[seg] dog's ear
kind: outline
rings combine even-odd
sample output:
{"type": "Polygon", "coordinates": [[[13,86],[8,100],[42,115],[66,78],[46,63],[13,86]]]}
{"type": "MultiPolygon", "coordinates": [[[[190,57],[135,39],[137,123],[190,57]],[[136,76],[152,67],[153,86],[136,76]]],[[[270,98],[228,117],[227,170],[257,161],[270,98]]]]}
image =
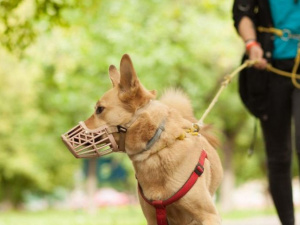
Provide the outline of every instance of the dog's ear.
{"type": "Polygon", "coordinates": [[[120,74],[119,93],[118,95],[121,101],[126,102],[126,104],[133,108],[134,109],[143,105],[148,102],[149,102],[150,99],[154,99],[155,97],[154,92],[151,92],[144,88],[144,86],[142,85],[137,77],[136,73],[131,60],[128,54],[123,55],[123,56],[121,60],[120,67],[120,74]]]}
{"type": "Polygon", "coordinates": [[[110,65],[109,70],[109,74],[111,81],[113,85],[113,87],[117,86],[120,82],[120,75],[117,69],[114,65],[110,65]]]}
{"type": "Polygon", "coordinates": [[[155,90],[150,90],[149,92],[155,97],[156,97],[157,91],[155,90]]]}
{"type": "Polygon", "coordinates": [[[121,60],[120,65],[120,75],[121,73],[120,82],[120,88],[122,92],[131,92],[137,90],[139,83],[136,73],[129,55],[128,54],[124,54],[121,60]]]}

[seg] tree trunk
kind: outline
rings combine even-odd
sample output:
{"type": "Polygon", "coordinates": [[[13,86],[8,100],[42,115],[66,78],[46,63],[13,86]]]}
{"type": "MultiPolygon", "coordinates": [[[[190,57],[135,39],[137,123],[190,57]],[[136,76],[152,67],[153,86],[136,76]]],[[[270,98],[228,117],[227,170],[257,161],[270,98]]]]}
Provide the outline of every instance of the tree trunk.
{"type": "Polygon", "coordinates": [[[94,200],[97,189],[97,180],[96,171],[97,159],[90,159],[88,163],[88,167],[87,182],[87,188],[88,200],[89,204],[88,206],[88,210],[90,213],[94,213],[96,210],[96,205],[94,200]]]}
{"type": "Polygon", "coordinates": [[[233,160],[234,138],[227,135],[226,140],[223,146],[224,156],[224,160],[223,166],[224,172],[224,176],[220,191],[220,197],[221,207],[222,211],[227,212],[225,211],[230,211],[234,206],[232,202],[234,189],[235,179],[235,174],[234,176],[232,161],[233,163],[233,160]]]}

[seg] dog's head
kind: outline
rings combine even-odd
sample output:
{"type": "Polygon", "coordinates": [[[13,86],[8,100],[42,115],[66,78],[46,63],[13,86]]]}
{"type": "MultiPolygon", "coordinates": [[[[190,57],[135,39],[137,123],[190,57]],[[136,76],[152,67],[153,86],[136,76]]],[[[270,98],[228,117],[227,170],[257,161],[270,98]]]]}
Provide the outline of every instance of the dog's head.
{"type": "Polygon", "coordinates": [[[137,76],[131,60],[128,54],[124,54],[121,60],[120,67],[120,73],[114,65],[109,66],[109,74],[113,87],[113,88],[108,91],[100,98],[96,104],[95,108],[95,112],[85,121],[86,126],[91,129],[94,129],[103,125],[106,124],[110,126],[122,125],[123,126],[131,122],[133,116],[138,109],[148,104],[151,99],[155,98],[155,92],[146,90],[140,82],[137,76]]]}
{"type": "Polygon", "coordinates": [[[108,91],[97,101],[94,112],[88,119],[78,125],[80,128],[76,129],[74,128],[62,136],[63,140],[72,153],[77,157],[83,158],[92,157],[98,157],[102,155],[107,154],[113,151],[120,151],[120,145],[125,145],[119,142],[123,141],[122,134],[134,123],[137,118],[138,114],[151,100],[155,98],[155,91],[148,91],[140,82],[137,76],[129,55],[125,54],[121,59],[120,68],[120,73],[114,65],[109,66],[109,74],[113,87],[108,91]]]}

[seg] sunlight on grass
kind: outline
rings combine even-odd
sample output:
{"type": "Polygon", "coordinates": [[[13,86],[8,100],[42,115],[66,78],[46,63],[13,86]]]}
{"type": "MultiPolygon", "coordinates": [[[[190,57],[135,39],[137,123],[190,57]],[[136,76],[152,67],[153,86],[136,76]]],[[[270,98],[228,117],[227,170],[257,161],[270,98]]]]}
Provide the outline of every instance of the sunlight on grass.
{"type": "MultiPolygon", "coordinates": [[[[60,211],[56,210],[50,211],[33,212],[19,211],[4,212],[0,213],[0,225],[146,225],[146,221],[140,208],[140,206],[135,206],[102,208],[93,213],[89,213],[83,210],[73,211],[60,211]]],[[[245,219],[251,219],[251,218],[267,216],[276,214],[275,210],[272,208],[268,209],[264,209],[236,210],[231,212],[225,213],[221,213],[223,221],[231,221],[245,219]]],[[[299,212],[299,208],[297,211],[299,212]]]]}
{"type": "Polygon", "coordinates": [[[0,214],[0,225],[14,225],[18,224],[27,225],[146,225],[146,222],[144,218],[141,210],[139,206],[131,206],[129,207],[118,207],[102,208],[94,213],[89,213],[85,211],[81,210],[77,211],[53,211],[31,212],[9,212],[0,214]]]}

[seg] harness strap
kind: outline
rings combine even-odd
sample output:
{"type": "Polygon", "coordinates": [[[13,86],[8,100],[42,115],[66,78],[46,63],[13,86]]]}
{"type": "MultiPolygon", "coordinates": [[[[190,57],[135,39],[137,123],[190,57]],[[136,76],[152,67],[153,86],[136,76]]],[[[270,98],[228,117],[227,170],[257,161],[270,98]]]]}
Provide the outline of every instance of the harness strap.
{"type": "Polygon", "coordinates": [[[257,30],[260,32],[272,33],[280,37],[282,37],[284,33],[283,32],[282,30],[272,27],[264,27],[261,26],[257,27],[257,30]]]}
{"type": "Polygon", "coordinates": [[[202,175],[204,171],[204,167],[205,159],[207,158],[207,154],[205,150],[202,150],[199,160],[194,170],[187,181],[185,183],[174,195],[169,198],[165,200],[151,200],[147,199],[143,192],[142,188],[138,182],[138,189],[140,194],[145,201],[149,204],[155,207],[156,211],[156,213],[157,225],[168,225],[167,216],[166,206],[169,205],[183,197],[193,186],[196,182],[198,178],[202,175]]]}

